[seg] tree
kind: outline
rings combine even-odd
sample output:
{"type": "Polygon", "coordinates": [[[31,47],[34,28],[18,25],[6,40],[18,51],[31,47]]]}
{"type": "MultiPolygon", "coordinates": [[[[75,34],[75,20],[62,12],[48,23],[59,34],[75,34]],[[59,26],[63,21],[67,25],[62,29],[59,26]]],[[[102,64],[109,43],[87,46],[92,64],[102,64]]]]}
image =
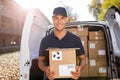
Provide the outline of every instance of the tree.
{"type": "Polygon", "coordinates": [[[102,3],[101,11],[99,17],[100,20],[104,20],[104,17],[108,9],[109,8],[113,6],[114,6],[120,10],[120,0],[104,0],[103,5],[102,3]]]}
{"type": "Polygon", "coordinates": [[[78,16],[76,12],[75,12],[71,6],[66,6],[68,5],[64,4],[63,0],[60,0],[59,2],[61,6],[65,7],[67,11],[68,16],[68,20],[69,22],[72,21],[77,21],[78,16]]]}
{"type": "Polygon", "coordinates": [[[104,21],[104,17],[106,13],[106,12],[108,9],[109,8],[113,6],[114,6],[120,10],[120,0],[105,0],[102,2],[99,1],[101,0],[92,0],[91,4],[89,6],[89,10],[91,14],[92,12],[92,15],[97,19],[95,20],[100,20],[104,21]]]}
{"type": "Polygon", "coordinates": [[[92,0],[91,4],[89,6],[89,12],[94,16],[96,20],[98,20],[98,16],[100,12],[101,8],[101,4],[99,0],[92,0]]]}

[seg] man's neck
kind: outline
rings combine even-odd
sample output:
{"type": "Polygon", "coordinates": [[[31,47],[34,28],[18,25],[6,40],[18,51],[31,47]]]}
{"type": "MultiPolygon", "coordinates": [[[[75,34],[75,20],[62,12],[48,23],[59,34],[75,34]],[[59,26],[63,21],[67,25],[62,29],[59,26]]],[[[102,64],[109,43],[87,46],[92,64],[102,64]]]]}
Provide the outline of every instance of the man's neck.
{"type": "Polygon", "coordinates": [[[59,38],[60,40],[65,36],[67,31],[65,29],[61,31],[54,30],[54,32],[55,36],[59,38]]]}

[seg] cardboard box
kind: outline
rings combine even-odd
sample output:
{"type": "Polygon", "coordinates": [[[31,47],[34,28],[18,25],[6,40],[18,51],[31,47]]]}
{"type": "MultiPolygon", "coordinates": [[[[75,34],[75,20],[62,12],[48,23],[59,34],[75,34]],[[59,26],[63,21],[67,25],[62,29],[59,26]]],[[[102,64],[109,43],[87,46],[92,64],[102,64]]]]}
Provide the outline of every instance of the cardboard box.
{"type": "Polygon", "coordinates": [[[102,41],[88,41],[89,49],[89,58],[93,58],[96,59],[101,58],[102,59],[106,59],[106,45],[104,40],[100,40],[102,41]]]}
{"type": "Polygon", "coordinates": [[[87,36],[80,36],[81,41],[83,45],[85,52],[86,56],[88,53],[88,40],[87,36]]]}
{"type": "Polygon", "coordinates": [[[78,32],[77,32],[79,36],[88,36],[88,27],[84,27],[78,26],[78,32]]]}
{"type": "Polygon", "coordinates": [[[67,30],[76,35],[77,35],[77,26],[75,26],[67,28],[67,30]]]}
{"type": "Polygon", "coordinates": [[[89,34],[89,40],[104,40],[105,39],[104,36],[104,32],[102,31],[90,31],[89,34]]]}
{"type": "Polygon", "coordinates": [[[55,76],[53,77],[58,78],[71,78],[72,74],[71,76],[71,71],[75,71],[76,61],[76,48],[69,48],[65,49],[49,49],[49,57],[50,61],[49,59],[50,66],[50,70],[55,72],[55,76]]]}
{"type": "Polygon", "coordinates": [[[89,69],[88,67],[89,71],[89,77],[97,77],[98,76],[98,72],[97,61],[96,59],[89,59],[89,69]]]}
{"type": "Polygon", "coordinates": [[[104,77],[107,76],[107,62],[106,61],[104,62],[100,62],[99,60],[98,69],[98,76],[104,77]]]}
{"type": "Polygon", "coordinates": [[[105,61],[106,62],[98,61],[95,59],[89,59],[89,76],[92,77],[103,77],[107,76],[107,62],[105,61]]]}

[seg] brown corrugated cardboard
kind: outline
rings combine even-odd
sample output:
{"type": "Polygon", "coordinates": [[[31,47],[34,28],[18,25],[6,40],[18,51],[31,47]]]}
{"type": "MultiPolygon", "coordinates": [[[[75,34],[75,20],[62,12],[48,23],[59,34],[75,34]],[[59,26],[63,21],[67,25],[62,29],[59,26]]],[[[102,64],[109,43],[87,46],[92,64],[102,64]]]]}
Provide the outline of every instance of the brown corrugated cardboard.
{"type": "Polygon", "coordinates": [[[90,77],[94,77],[98,76],[98,72],[97,63],[96,59],[89,59],[89,69],[88,67],[89,71],[89,75],[90,77]]]}
{"type": "Polygon", "coordinates": [[[98,57],[97,55],[98,59],[103,60],[101,59],[106,59],[106,49],[99,49],[98,52],[98,57]]]}
{"type": "Polygon", "coordinates": [[[98,69],[98,75],[103,77],[106,76],[107,76],[107,62],[106,61],[102,62],[103,61],[100,62],[99,60],[98,69]]]}
{"type": "Polygon", "coordinates": [[[104,36],[104,32],[102,31],[90,31],[89,34],[89,40],[104,40],[105,39],[104,36]]]}
{"type": "Polygon", "coordinates": [[[102,41],[88,41],[89,45],[88,43],[89,47],[89,58],[93,58],[98,59],[99,58],[103,59],[106,58],[106,45],[104,40],[100,40],[102,41]]]}
{"type": "Polygon", "coordinates": [[[71,71],[75,71],[76,61],[76,48],[69,48],[67,49],[49,49],[49,57],[50,61],[49,59],[50,63],[50,70],[55,72],[55,76],[53,77],[58,78],[70,78],[71,76],[71,71]]]}
{"type": "Polygon", "coordinates": [[[67,30],[76,35],[77,35],[77,26],[72,26],[74,27],[67,28],[67,30]]]}
{"type": "Polygon", "coordinates": [[[82,42],[85,52],[86,56],[88,53],[88,41],[87,36],[80,36],[80,38],[82,42]]]}
{"type": "Polygon", "coordinates": [[[89,59],[89,67],[88,65],[89,69],[89,76],[92,77],[102,77],[107,76],[107,68],[106,70],[107,66],[107,62],[106,61],[102,62],[104,61],[99,61],[95,59],[89,59]]]}
{"type": "Polygon", "coordinates": [[[88,27],[84,27],[78,26],[78,35],[81,36],[88,36],[88,27]]]}

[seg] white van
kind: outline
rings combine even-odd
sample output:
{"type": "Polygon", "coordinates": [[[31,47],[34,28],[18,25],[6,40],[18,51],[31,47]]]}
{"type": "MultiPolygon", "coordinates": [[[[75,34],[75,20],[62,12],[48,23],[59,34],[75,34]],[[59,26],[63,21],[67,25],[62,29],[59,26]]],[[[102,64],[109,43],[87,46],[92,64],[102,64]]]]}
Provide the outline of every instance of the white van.
{"type": "MultiPolygon", "coordinates": [[[[86,21],[80,22],[82,21],[74,22],[69,22],[66,26],[67,30],[71,31],[74,34],[78,35],[78,30],[81,31],[83,31],[86,27],[87,29],[87,35],[82,34],[82,36],[79,32],[80,36],[80,38],[84,35],[87,39],[87,45],[88,46],[84,47],[88,57],[88,67],[86,71],[88,70],[88,72],[83,75],[82,74],[81,80],[84,79],[89,80],[89,79],[93,80],[94,79],[103,80],[107,80],[118,79],[120,76],[119,72],[120,62],[117,60],[120,60],[120,19],[120,12],[114,7],[110,7],[112,8],[109,8],[105,16],[106,22],[92,21],[86,21]],[[100,41],[104,41],[105,49],[103,49],[103,48],[99,50],[99,48],[93,49],[96,50],[98,49],[98,53],[97,56],[99,55],[103,55],[106,63],[103,65],[106,65],[101,67],[95,66],[98,64],[96,59],[94,58],[90,58],[92,54],[91,54],[90,50],[91,48],[95,48],[95,44],[92,43],[97,42],[102,42],[100,41]],[[97,34],[103,32],[102,37],[97,34]],[[98,67],[97,71],[93,71],[97,67],[98,67]],[[95,33],[91,36],[91,32],[95,33]],[[93,36],[94,34],[98,36],[93,36]],[[90,74],[94,72],[95,74],[90,74]],[[77,33],[76,31],[77,29],[77,33]],[[92,69],[93,67],[94,69],[92,69]],[[91,62],[92,60],[92,63],[91,62]],[[91,66],[92,65],[92,68],[91,66]],[[98,72],[96,73],[95,72],[98,72]]],[[[23,31],[22,35],[21,44],[21,53],[20,58],[21,56],[20,65],[20,80],[44,80],[44,72],[41,71],[38,67],[39,48],[40,43],[42,38],[46,35],[50,33],[53,29],[53,27],[44,15],[37,9],[35,10],[34,10],[27,15],[23,31]]],[[[101,56],[99,56],[100,58],[101,60],[101,56]]],[[[97,46],[102,46],[100,45],[99,45],[97,46]]],[[[84,46],[84,41],[83,44],[84,46]]]]}

